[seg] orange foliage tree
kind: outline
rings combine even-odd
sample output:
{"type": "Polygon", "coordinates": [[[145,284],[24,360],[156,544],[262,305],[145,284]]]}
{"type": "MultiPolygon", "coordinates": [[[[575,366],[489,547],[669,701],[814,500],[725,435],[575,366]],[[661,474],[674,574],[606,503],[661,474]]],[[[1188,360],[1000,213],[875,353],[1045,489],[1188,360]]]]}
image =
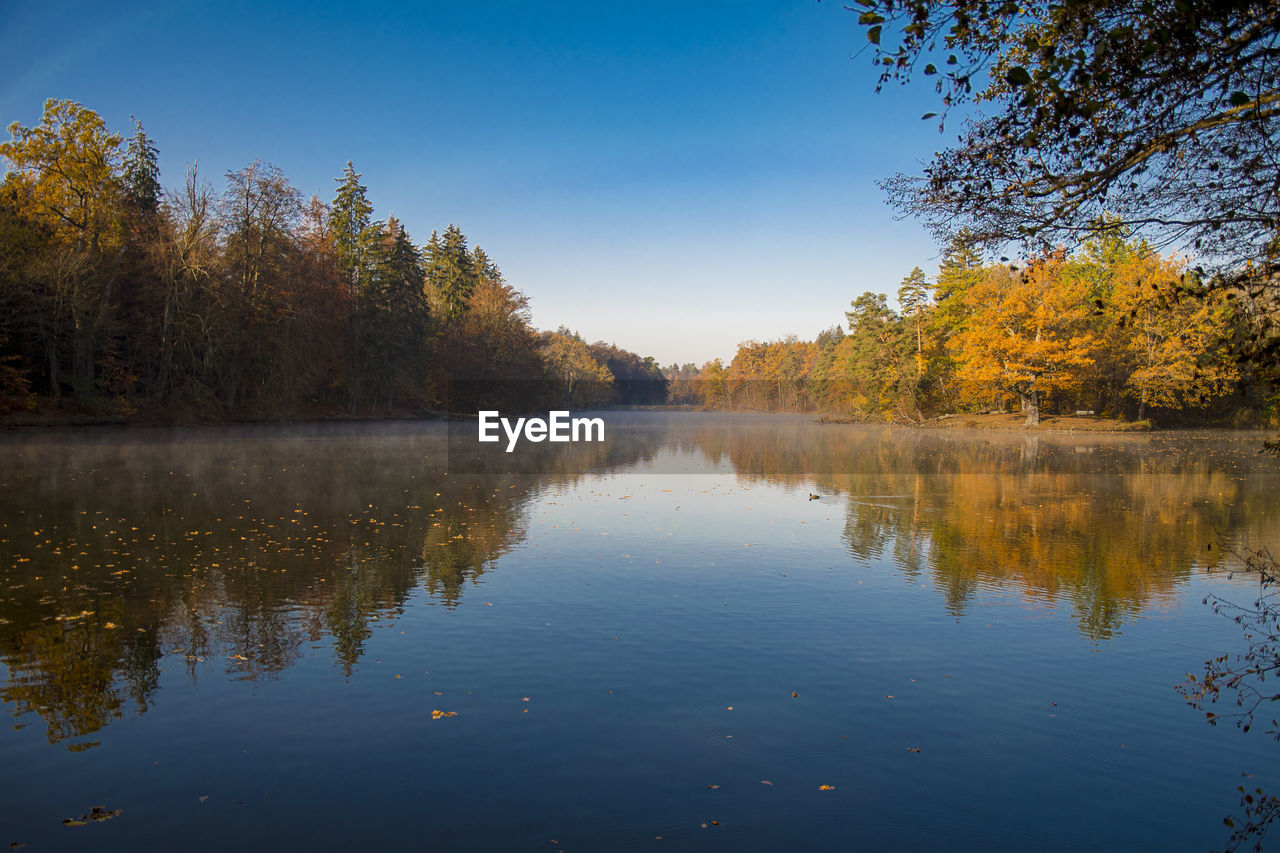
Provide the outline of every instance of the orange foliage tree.
{"type": "Polygon", "coordinates": [[[1081,369],[1093,363],[1097,338],[1086,322],[1091,312],[1080,290],[1061,274],[1066,258],[1059,252],[1019,270],[1001,266],[988,267],[985,275],[964,293],[971,313],[964,327],[954,340],[960,372],[967,384],[1019,395],[1028,426],[1038,425],[1041,399],[1047,394],[1078,386],[1081,369]]]}

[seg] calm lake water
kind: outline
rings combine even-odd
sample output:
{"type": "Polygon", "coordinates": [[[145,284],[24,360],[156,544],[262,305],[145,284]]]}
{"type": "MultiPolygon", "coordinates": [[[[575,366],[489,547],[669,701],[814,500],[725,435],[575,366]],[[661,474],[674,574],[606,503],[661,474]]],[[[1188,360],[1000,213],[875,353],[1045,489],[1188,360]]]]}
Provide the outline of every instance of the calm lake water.
{"type": "Polygon", "coordinates": [[[0,733],[0,841],[40,850],[414,849],[497,850],[1205,849],[1224,845],[1240,782],[1280,789],[1279,746],[1264,732],[1209,725],[1173,689],[1209,657],[1242,648],[1239,628],[1201,602],[1208,592],[1249,603],[1257,585],[1220,571],[1222,546],[1280,544],[1280,468],[1253,434],[1168,433],[1146,436],[937,432],[822,425],[805,418],[609,413],[605,444],[521,445],[513,454],[475,452],[474,426],[395,424],[17,433],[0,436],[0,689],[9,723],[0,733]],[[66,827],[96,806],[121,812],[113,819],[66,827]]]}

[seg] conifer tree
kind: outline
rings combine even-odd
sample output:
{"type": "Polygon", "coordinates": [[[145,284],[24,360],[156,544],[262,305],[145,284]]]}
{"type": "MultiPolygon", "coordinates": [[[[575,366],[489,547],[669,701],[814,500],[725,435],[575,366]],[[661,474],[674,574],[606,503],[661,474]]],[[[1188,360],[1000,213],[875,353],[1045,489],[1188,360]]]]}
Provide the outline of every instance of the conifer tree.
{"type": "Polygon", "coordinates": [[[392,217],[381,230],[378,255],[373,271],[373,285],[366,301],[369,306],[367,329],[368,346],[373,362],[370,371],[385,391],[388,414],[394,414],[398,385],[410,388],[423,385],[429,329],[428,309],[423,288],[423,272],[420,255],[400,222],[392,217]]]}
{"type": "Polygon", "coordinates": [[[456,321],[466,312],[468,299],[476,284],[478,276],[473,257],[468,248],[465,236],[459,227],[451,223],[446,229],[442,239],[435,231],[426,248],[426,279],[436,302],[438,311],[447,321],[456,321]]]}
{"type": "Polygon", "coordinates": [[[154,142],[146,135],[141,122],[135,119],[135,133],[129,140],[123,165],[124,194],[126,202],[143,218],[149,218],[158,211],[162,191],[159,183],[158,150],[154,142]]]}
{"type": "Polygon", "coordinates": [[[932,285],[922,270],[917,265],[902,281],[897,294],[902,317],[908,322],[912,336],[916,339],[916,366],[918,375],[923,375],[925,371],[924,346],[924,323],[925,314],[932,302],[932,285]]]}
{"type": "Polygon", "coordinates": [[[364,303],[364,291],[370,278],[373,259],[373,245],[378,232],[371,222],[372,206],[367,197],[366,189],[360,182],[361,175],[355,172],[352,162],[348,161],[341,178],[334,179],[340,185],[331,206],[329,218],[329,231],[333,245],[338,278],[346,288],[350,300],[351,310],[348,326],[348,398],[350,410],[354,413],[361,381],[361,367],[367,359],[361,348],[365,337],[361,329],[361,317],[368,310],[364,303]]]}

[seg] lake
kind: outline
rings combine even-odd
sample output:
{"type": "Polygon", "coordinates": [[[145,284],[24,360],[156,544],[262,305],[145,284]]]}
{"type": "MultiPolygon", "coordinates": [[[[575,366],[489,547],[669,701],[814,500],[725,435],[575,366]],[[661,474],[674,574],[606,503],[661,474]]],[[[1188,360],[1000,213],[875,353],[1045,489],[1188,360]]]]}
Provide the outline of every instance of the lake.
{"type": "Polygon", "coordinates": [[[1253,433],[1047,434],[912,430],[817,424],[805,417],[608,412],[605,443],[477,448],[473,425],[397,423],[21,432],[0,435],[0,688],[9,724],[0,732],[0,843],[26,842],[32,850],[422,849],[495,850],[1205,849],[1225,844],[1241,781],[1280,790],[1276,744],[1265,732],[1210,725],[1174,689],[1209,657],[1242,649],[1240,629],[1201,601],[1210,593],[1248,604],[1257,582],[1230,572],[1223,549],[1280,544],[1280,462],[1257,454],[1263,437],[1253,433]]]}

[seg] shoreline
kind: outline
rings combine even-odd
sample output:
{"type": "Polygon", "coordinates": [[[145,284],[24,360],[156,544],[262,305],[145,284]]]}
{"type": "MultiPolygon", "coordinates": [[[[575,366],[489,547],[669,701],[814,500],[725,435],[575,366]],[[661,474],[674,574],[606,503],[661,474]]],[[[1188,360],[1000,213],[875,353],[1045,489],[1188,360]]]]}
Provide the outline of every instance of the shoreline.
{"type": "MultiPolygon", "coordinates": [[[[405,422],[455,422],[475,419],[475,413],[428,410],[421,409],[392,414],[381,412],[350,413],[343,408],[320,406],[278,417],[219,417],[189,411],[165,416],[154,410],[122,414],[47,408],[35,411],[11,411],[0,415],[0,431],[14,432],[105,427],[143,428],[223,427],[265,425],[350,424],[405,422]]],[[[1147,420],[1133,422],[1095,416],[1045,415],[1037,426],[1026,426],[1023,413],[945,414],[917,423],[907,421],[873,422],[845,416],[812,412],[766,412],[754,410],[705,409],[687,405],[646,405],[639,406],[593,407],[592,411],[680,413],[702,413],[753,417],[775,415],[813,418],[813,423],[827,425],[873,426],[912,430],[1050,433],[1151,434],[1173,430],[1206,430],[1255,433],[1268,431],[1266,426],[1234,426],[1221,424],[1159,428],[1147,420]]]]}
{"type": "Polygon", "coordinates": [[[1157,430],[1150,420],[1128,421],[1092,416],[1062,415],[1049,415],[1041,417],[1039,425],[1027,426],[1022,412],[996,414],[947,414],[912,426],[917,429],[968,429],[1037,432],[1049,431],[1062,432],[1139,433],[1149,433],[1157,430]]]}

